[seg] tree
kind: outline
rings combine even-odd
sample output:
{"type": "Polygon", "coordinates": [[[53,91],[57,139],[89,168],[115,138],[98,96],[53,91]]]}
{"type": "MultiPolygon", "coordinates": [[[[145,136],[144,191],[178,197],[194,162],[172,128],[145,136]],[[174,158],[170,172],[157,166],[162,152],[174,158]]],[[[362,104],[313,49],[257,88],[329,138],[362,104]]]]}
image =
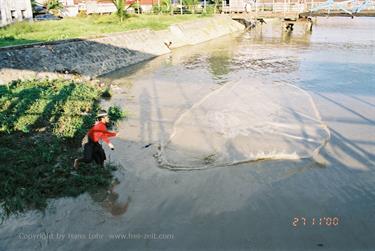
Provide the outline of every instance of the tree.
{"type": "Polygon", "coordinates": [[[183,0],[183,4],[186,6],[188,6],[188,8],[193,12],[191,13],[195,14],[196,7],[199,3],[199,0],[183,0]]]}
{"type": "Polygon", "coordinates": [[[171,1],[169,0],[158,0],[158,1],[157,5],[154,5],[153,8],[153,12],[156,13],[160,14],[161,13],[171,13],[171,1]]]}
{"type": "Polygon", "coordinates": [[[63,4],[57,0],[49,0],[45,2],[44,6],[46,7],[47,11],[55,15],[59,15],[60,14],[60,10],[64,8],[63,4]]]}
{"type": "Polygon", "coordinates": [[[59,10],[63,8],[63,4],[58,1],[60,0],[48,0],[45,4],[46,8],[49,10],[59,10]]]}
{"type": "Polygon", "coordinates": [[[125,16],[125,7],[124,0],[112,0],[113,4],[116,6],[117,12],[118,17],[119,17],[121,22],[122,22],[125,16]]]}
{"type": "Polygon", "coordinates": [[[31,0],[32,9],[33,8],[36,6],[37,6],[36,0],[31,0]]]}
{"type": "Polygon", "coordinates": [[[213,0],[214,2],[214,14],[216,14],[216,12],[219,7],[223,2],[223,0],[213,0]]]}

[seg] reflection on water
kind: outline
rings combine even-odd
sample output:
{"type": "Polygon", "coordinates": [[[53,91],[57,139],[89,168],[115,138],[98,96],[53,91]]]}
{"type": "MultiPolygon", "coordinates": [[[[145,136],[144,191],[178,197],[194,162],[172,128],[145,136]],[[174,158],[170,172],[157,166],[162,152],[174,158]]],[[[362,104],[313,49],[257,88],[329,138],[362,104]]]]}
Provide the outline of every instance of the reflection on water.
{"type": "Polygon", "coordinates": [[[208,66],[209,64],[210,71],[215,78],[220,81],[221,80],[225,80],[225,76],[230,72],[230,61],[231,57],[232,57],[228,51],[224,51],[224,53],[222,52],[213,52],[209,58],[207,60],[208,66]]]}
{"type": "MultiPolygon", "coordinates": [[[[126,213],[127,210],[130,202],[130,197],[128,196],[124,199],[119,197],[121,196],[116,191],[116,187],[119,183],[119,182],[116,178],[114,182],[108,190],[101,190],[94,193],[90,193],[91,197],[93,201],[97,202],[106,210],[111,213],[112,216],[120,216],[126,213]]],[[[124,194],[123,191],[122,194],[124,194]]]]}
{"type": "Polygon", "coordinates": [[[375,221],[373,214],[375,206],[375,60],[375,20],[371,18],[319,18],[311,33],[297,27],[292,33],[281,32],[280,24],[268,24],[250,32],[226,37],[205,44],[177,49],[171,54],[105,76],[119,87],[112,101],[126,108],[130,115],[123,125],[118,138],[114,140],[116,151],[112,152],[112,159],[121,162],[127,175],[119,178],[120,182],[112,193],[95,196],[83,195],[76,199],[63,199],[51,202],[54,208],[43,215],[31,212],[24,216],[12,218],[0,227],[0,250],[122,250],[126,247],[130,250],[199,250],[304,250],[371,250],[375,245],[373,236],[375,221]],[[172,133],[174,124],[178,117],[207,95],[227,83],[240,79],[266,82],[272,84],[288,83],[307,90],[314,100],[322,118],[332,133],[330,141],[321,152],[321,157],[327,165],[322,166],[310,161],[263,161],[226,168],[218,168],[196,172],[170,172],[159,168],[153,156],[157,151],[158,144],[166,141],[172,133]],[[87,233],[174,233],[174,240],[114,240],[107,237],[102,240],[69,240],[61,241],[19,240],[18,234],[41,232],[87,233]],[[293,227],[291,223],[295,217],[317,218],[326,217],[339,217],[340,226],[309,225],[293,227]]]}

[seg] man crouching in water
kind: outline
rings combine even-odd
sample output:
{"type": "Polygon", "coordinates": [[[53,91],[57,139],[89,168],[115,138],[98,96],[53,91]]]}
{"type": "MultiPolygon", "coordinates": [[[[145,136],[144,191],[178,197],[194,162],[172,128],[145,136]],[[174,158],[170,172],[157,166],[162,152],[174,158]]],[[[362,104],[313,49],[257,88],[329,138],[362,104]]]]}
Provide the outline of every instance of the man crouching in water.
{"type": "Polygon", "coordinates": [[[97,116],[97,121],[93,127],[89,130],[87,134],[88,142],[84,144],[83,158],[75,159],[74,163],[74,167],[76,170],[79,166],[79,163],[83,162],[86,163],[90,163],[94,160],[96,163],[102,167],[104,167],[104,160],[106,160],[106,156],[104,150],[99,142],[100,139],[105,142],[109,146],[111,150],[114,150],[114,146],[107,138],[116,136],[116,132],[111,132],[107,130],[106,124],[109,123],[109,118],[107,112],[104,110],[100,110],[97,116]]]}

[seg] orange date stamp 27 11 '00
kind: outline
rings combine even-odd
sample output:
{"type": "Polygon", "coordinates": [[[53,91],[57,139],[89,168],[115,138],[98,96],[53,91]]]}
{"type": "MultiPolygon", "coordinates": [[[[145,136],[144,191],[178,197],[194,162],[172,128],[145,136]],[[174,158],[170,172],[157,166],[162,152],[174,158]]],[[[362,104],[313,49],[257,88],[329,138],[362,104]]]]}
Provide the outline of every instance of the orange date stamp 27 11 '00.
{"type": "Polygon", "coordinates": [[[321,226],[334,227],[339,225],[340,224],[340,220],[339,217],[294,217],[292,220],[291,224],[293,227],[306,226],[321,226]]]}

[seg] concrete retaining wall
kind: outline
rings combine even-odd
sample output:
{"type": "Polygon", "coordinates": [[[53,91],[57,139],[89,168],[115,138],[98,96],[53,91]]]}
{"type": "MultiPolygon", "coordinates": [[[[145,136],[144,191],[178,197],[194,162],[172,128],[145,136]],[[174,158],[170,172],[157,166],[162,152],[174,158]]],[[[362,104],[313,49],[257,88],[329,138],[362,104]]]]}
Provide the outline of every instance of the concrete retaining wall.
{"type": "Polygon", "coordinates": [[[169,53],[171,48],[175,48],[188,45],[193,45],[244,29],[242,25],[232,20],[228,17],[214,17],[170,26],[168,30],[157,31],[153,31],[146,29],[114,34],[92,39],[78,39],[22,46],[4,48],[0,48],[0,84],[4,84],[12,80],[22,78],[20,79],[43,77],[58,77],[75,74],[85,78],[91,78],[164,54],[169,53]]]}

